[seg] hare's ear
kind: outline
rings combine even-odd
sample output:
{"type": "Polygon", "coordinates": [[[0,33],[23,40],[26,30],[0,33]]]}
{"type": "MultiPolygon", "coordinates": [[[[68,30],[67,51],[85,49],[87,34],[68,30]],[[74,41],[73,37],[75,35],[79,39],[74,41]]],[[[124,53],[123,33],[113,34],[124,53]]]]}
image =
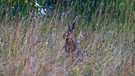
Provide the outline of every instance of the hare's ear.
{"type": "Polygon", "coordinates": [[[71,33],[75,28],[75,25],[77,22],[78,17],[77,15],[71,27],[71,31],[70,29],[71,33]]]}
{"type": "Polygon", "coordinates": [[[75,23],[73,23],[72,26],[68,25],[68,29],[71,33],[73,31],[75,27],[75,23]]]}
{"type": "Polygon", "coordinates": [[[71,31],[71,28],[69,24],[68,26],[68,30],[71,31]]]}
{"type": "Polygon", "coordinates": [[[72,33],[75,28],[75,22],[74,22],[71,27],[70,31],[71,31],[72,33]]]}

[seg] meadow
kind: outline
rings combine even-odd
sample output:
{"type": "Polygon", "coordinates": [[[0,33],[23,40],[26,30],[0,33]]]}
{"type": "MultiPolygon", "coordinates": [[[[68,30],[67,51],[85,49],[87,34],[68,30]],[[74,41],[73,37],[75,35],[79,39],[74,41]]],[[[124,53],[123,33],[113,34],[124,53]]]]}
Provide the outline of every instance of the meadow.
{"type": "MultiPolygon", "coordinates": [[[[46,14],[48,15],[40,15],[37,13],[33,13],[31,12],[27,15],[22,15],[22,12],[17,13],[17,16],[11,16],[11,12],[7,12],[1,19],[0,28],[0,76],[135,76],[135,10],[133,6],[126,6],[129,4],[120,3],[117,10],[116,5],[118,4],[111,3],[104,8],[104,2],[102,2],[98,5],[99,7],[93,13],[89,14],[85,8],[83,13],[77,12],[74,3],[71,8],[69,5],[66,10],[61,10],[62,8],[59,6],[46,14]],[[78,16],[78,20],[74,31],[75,39],[78,43],[78,46],[81,50],[84,56],[82,61],[79,61],[73,65],[71,60],[65,56],[65,51],[63,47],[65,43],[63,36],[67,29],[67,25],[71,25],[76,15],[78,16]]],[[[6,11],[8,10],[10,9],[6,9],[6,11]]]]}

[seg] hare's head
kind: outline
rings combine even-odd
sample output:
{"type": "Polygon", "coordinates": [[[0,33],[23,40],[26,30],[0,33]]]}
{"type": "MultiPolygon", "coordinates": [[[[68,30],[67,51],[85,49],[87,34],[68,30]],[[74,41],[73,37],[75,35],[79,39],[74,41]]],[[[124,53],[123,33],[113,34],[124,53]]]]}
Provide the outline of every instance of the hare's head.
{"type": "Polygon", "coordinates": [[[77,15],[72,25],[70,25],[72,26],[68,25],[68,31],[64,33],[63,38],[67,40],[70,40],[68,39],[73,40],[74,35],[73,34],[73,30],[74,32],[76,22],[77,22],[78,17],[77,15]]]}
{"type": "Polygon", "coordinates": [[[72,26],[68,25],[68,30],[65,34],[64,32],[63,38],[65,39],[68,39],[72,40],[74,36],[73,33],[73,31],[75,27],[75,23],[74,22],[72,26]]]}

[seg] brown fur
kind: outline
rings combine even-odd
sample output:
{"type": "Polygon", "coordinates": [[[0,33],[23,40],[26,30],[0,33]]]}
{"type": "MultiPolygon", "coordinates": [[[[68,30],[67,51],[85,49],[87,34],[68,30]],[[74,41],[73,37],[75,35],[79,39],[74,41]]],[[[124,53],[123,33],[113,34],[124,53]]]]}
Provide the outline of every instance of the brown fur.
{"type": "Polygon", "coordinates": [[[66,43],[65,44],[65,52],[70,53],[76,52],[75,51],[77,47],[76,42],[74,40],[73,34],[72,33],[68,31],[69,32],[67,32],[63,35],[63,39],[64,38],[66,43]]]}
{"type": "Polygon", "coordinates": [[[63,38],[65,39],[65,46],[64,44],[65,51],[68,55],[66,56],[70,56],[72,59],[73,62],[74,60],[74,59],[78,60],[80,55],[82,57],[83,57],[81,53],[81,51],[77,46],[77,44],[74,38],[74,36],[73,32],[75,28],[75,27],[77,16],[75,20],[72,25],[73,26],[69,26],[68,24],[68,31],[63,34],[63,38]]]}

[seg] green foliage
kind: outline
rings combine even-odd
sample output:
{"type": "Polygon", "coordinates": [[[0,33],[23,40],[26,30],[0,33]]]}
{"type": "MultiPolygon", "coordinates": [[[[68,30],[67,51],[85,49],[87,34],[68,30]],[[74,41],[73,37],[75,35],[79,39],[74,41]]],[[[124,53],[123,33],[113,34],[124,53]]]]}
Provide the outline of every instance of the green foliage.
{"type": "MultiPolygon", "coordinates": [[[[37,2],[42,6],[43,6],[43,8],[49,9],[49,7],[54,8],[52,9],[57,9],[55,10],[60,12],[59,13],[67,12],[70,9],[72,9],[72,12],[78,15],[82,15],[83,16],[86,18],[88,22],[91,22],[92,19],[92,15],[98,13],[96,14],[101,14],[101,16],[102,16],[106,14],[106,12],[111,14],[112,16],[112,18],[117,19],[123,21],[125,21],[125,17],[130,17],[129,16],[129,14],[127,12],[130,10],[135,10],[134,7],[135,9],[135,1],[133,0],[128,1],[126,0],[110,0],[112,1],[108,0],[58,0],[60,1],[54,0],[49,0],[43,1],[45,0],[41,0],[37,2]],[[126,16],[125,15],[126,13],[126,16]]],[[[30,12],[36,12],[38,11],[38,7],[35,7],[34,4],[35,0],[28,0],[28,2],[25,1],[27,0],[1,0],[0,3],[0,10],[1,10],[0,12],[1,16],[0,16],[2,20],[3,20],[6,14],[10,14],[7,16],[11,16],[9,18],[13,19],[13,16],[20,17],[19,19],[20,19],[25,16],[29,15],[30,12]]],[[[48,10],[51,11],[56,11],[54,10],[48,10]]]]}

